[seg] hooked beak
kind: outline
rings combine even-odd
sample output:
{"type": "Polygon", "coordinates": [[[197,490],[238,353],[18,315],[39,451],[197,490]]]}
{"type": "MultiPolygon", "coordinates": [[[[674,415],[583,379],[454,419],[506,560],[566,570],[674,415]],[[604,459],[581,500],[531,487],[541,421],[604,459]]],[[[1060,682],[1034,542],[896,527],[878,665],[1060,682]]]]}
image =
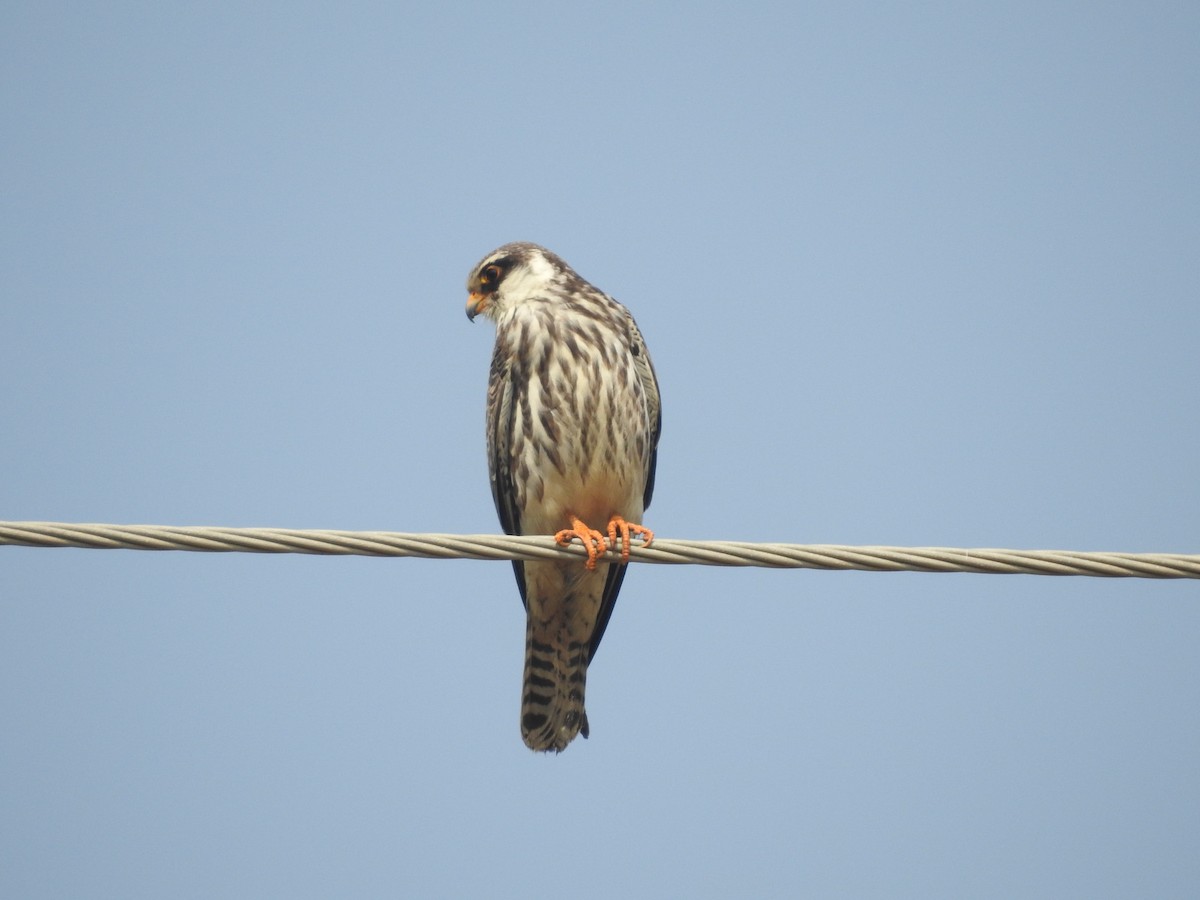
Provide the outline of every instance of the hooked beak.
{"type": "Polygon", "coordinates": [[[468,319],[473,322],[476,316],[485,311],[489,304],[488,296],[481,293],[471,292],[466,307],[466,314],[468,319]]]}

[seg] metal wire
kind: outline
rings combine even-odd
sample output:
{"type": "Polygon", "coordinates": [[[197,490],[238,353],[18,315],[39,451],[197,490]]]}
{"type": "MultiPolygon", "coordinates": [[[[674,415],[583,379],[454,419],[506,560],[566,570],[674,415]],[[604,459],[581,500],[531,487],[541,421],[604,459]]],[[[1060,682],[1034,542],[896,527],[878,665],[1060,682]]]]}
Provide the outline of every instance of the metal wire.
{"type": "MultiPolygon", "coordinates": [[[[580,542],[562,548],[549,536],[466,535],[261,528],[196,527],[31,522],[0,522],[0,545],[37,547],[313,554],[496,560],[545,560],[587,556],[580,542]]],[[[959,572],[963,573],[1158,578],[1200,578],[1200,554],[1142,553],[825,545],[684,540],[656,538],[648,548],[636,542],[631,546],[630,561],[650,563],[872,571],[959,572]]],[[[608,559],[618,559],[617,553],[610,551],[608,559]]]]}

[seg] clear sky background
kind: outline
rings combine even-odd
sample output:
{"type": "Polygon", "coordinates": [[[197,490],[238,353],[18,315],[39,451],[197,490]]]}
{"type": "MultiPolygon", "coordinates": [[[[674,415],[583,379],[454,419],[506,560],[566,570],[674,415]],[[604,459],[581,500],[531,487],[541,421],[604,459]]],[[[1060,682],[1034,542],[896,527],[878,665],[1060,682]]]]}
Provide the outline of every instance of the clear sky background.
{"type": "MultiPolygon", "coordinates": [[[[650,344],[665,402],[657,491],[647,521],[661,536],[798,542],[1194,552],[1200,549],[1200,7],[1193,3],[1038,3],[991,4],[171,4],[6,3],[0,13],[0,466],[0,519],[465,532],[498,531],[487,482],[482,420],[492,327],[464,318],[466,272],[486,251],[513,239],[541,241],[633,310],[650,344]]],[[[518,734],[524,616],[507,563],[0,548],[0,896],[28,898],[488,896],[1195,897],[1200,886],[1200,590],[1195,582],[635,567],[588,681],[592,737],[555,758],[530,754],[518,734]]]]}

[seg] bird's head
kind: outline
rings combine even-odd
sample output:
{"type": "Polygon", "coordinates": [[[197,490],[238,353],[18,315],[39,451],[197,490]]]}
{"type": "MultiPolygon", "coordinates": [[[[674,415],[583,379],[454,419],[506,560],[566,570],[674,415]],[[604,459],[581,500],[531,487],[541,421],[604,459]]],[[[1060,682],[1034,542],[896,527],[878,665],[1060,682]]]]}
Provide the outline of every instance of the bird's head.
{"type": "Polygon", "coordinates": [[[498,248],[487,255],[474,267],[467,281],[468,299],[466,314],[471,321],[480,314],[495,320],[505,310],[534,297],[545,296],[553,285],[574,272],[563,261],[549,250],[533,243],[515,242],[498,248]]]}

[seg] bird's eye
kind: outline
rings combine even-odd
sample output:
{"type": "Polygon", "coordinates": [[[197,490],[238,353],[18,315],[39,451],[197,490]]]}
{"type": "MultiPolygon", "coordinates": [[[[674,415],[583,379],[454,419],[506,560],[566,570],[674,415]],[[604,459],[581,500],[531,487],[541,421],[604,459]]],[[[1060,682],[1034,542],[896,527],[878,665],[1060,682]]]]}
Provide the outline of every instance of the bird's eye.
{"type": "Polygon", "coordinates": [[[482,272],[480,278],[481,285],[485,287],[495,287],[501,278],[502,272],[499,266],[494,263],[485,267],[482,272]]]}

